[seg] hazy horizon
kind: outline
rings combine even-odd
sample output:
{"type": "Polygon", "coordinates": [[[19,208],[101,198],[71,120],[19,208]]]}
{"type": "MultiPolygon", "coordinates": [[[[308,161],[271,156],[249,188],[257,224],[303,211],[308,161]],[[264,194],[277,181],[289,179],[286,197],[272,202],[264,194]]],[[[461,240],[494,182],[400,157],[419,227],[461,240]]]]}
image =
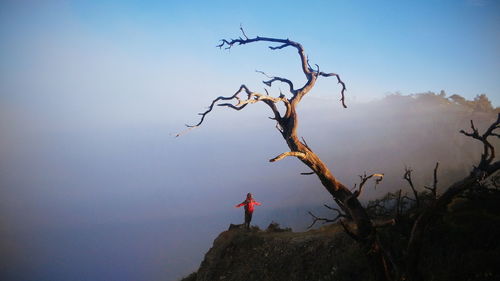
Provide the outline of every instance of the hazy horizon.
{"type": "MultiPolygon", "coordinates": [[[[2,249],[7,280],[64,280],[87,276],[92,280],[133,279],[161,280],[181,277],[196,268],[215,236],[231,223],[241,223],[242,211],[233,207],[250,191],[263,205],[256,210],[254,224],[264,228],[273,220],[302,232],[310,222],[307,211],[311,209],[328,214],[320,207],[325,203],[332,204],[331,198],[315,177],[299,175],[309,170],[296,159],[285,159],[276,163],[268,163],[269,159],[288,149],[262,108],[243,112],[217,110],[206,125],[178,138],[173,137],[159,126],[108,131],[100,135],[76,134],[53,134],[51,140],[30,139],[20,144],[13,135],[6,139],[12,149],[2,152],[2,249]],[[242,129],[240,124],[249,120],[256,121],[242,129]]],[[[385,172],[385,180],[374,190],[369,183],[361,198],[363,202],[399,188],[410,191],[401,177],[405,166],[413,167],[416,186],[430,183],[435,162],[440,161],[440,188],[465,175],[479,158],[481,146],[459,134],[457,129],[467,129],[469,116],[481,128],[495,117],[493,111],[487,115],[450,108],[443,112],[438,104],[434,106],[412,104],[412,111],[389,98],[373,103],[351,103],[348,109],[335,108],[338,101],[311,98],[300,107],[300,133],[340,180],[353,187],[361,173],[385,172]]]]}

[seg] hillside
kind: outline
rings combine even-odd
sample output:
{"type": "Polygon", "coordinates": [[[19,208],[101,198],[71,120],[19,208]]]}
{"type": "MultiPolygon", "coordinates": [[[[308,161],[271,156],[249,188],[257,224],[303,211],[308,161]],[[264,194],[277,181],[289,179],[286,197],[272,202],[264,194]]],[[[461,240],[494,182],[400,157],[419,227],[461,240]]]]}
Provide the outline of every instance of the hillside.
{"type": "MultiPolygon", "coordinates": [[[[345,233],[340,225],[333,224],[305,232],[293,232],[289,229],[281,229],[278,224],[272,223],[264,232],[256,227],[246,230],[238,226],[232,225],[215,239],[212,248],[207,252],[199,270],[181,281],[248,280],[337,280],[372,280],[367,259],[360,247],[345,233]]],[[[473,189],[453,201],[448,207],[442,217],[429,227],[422,252],[423,256],[421,264],[424,280],[497,280],[500,276],[496,263],[496,258],[500,253],[500,247],[496,240],[500,233],[500,171],[483,180],[481,187],[473,189]]],[[[386,246],[393,248],[403,244],[407,239],[403,222],[380,232],[386,246]]]]}
{"type": "Polygon", "coordinates": [[[347,264],[345,258],[355,256],[364,259],[360,250],[341,229],[338,225],[330,225],[317,230],[313,230],[306,232],[293,232],[279,229],[272,225],[264,231],[254,227],[251,231],[236,227],[223,232],[215,239],[213,246],[207,253],[197,273],[189,276],[183,281],[196,280],[327,280],[337,280],[338,276],[349,274],[355,280],[364,279],[367,268],[362,263],[354,264],[347,264]]]}

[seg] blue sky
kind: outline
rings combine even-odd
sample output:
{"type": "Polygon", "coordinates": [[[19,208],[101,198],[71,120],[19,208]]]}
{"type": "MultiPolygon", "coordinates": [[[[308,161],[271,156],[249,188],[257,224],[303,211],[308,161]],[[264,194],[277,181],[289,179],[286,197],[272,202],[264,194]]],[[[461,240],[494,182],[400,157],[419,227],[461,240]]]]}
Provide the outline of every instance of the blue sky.
{"type": "MultiPolygon", "coordinates": [[[[242,4],[230,1],[9,1],[2,3],[1,52],[1,75],[11,87],[2,91],[2,97],[29,94],[16,92],[12,81],[43,79],[39,72],[52,71],[52,76],[43,78],[47,83],[60,77],[88,79],[89,83],[104,83],[107,77],[111,83],[121,75],[151,74],[172,71],[172,67],[196,74],[198,82],[217,88],[221,81],[246,81],[250,79],[261,79],[252,71],[260,67],[267,72],[284,71],[287,76],[300,79],[295,58],[291,52],[270,52],[265,46],[242,48],[228,53],[214,48],[218,39],[238,36],[241,22],[249,35],[287,37],[303,43],[313,62],[328,70],[340,73],[348,84],[349,97],[365,101],[398,91],[406,94],[418,92],[443,90],[470,98],[485,92],[499,105],[500,81],[496,78],[500,72],[500,2],[487,0],[437,1],[322,1],[306,2],[253,1],[242,4]],[[94,71],[96,67],[104,70],[100,77],[90,77],[86,70],[94,71]],[[251,57],[250,65],[239,57],[251,57]],[[196,72],[195,68],[203,69],[203,73],[196,72]]],[[[190,91],[191,76],[174,74],[163,81],[190,91]]],[[[137,84],[150,82],[138,79],[137,84]]]]}

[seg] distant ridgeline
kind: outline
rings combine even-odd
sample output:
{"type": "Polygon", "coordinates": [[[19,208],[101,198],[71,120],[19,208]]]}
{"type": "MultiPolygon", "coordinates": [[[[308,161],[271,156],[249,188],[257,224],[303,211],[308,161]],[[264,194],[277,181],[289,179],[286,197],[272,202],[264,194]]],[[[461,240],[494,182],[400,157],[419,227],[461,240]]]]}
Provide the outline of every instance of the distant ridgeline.
{"type": "Polygon", "coordinates": [[[385,100],[392,102],[396,101],[401,103],[408,102],[415,102],[418,104],[430,106],[434,105],[437,106],[446,106],[450,108],[460,109],[469,112],[497,113],[500,112],[500,107],[494,107],[486,94],[477,95],[473,100],[468,100],[458,94],[454,94],[448,97],[443,89],[439,94],[429,91],[429,92],[407,95],[403,95],[399,93],[391,94],[385,97],[385,100]]]}
{"type": "MultiPolygon", "coordinates": [[[[480,132],[486,128],[495,120],[500,107],[494,107],[486,95],[482,94],[469,101],[459,95],[447,96],[445,91],[439,93],[428,92],[409,95],[391,94],[379,100],[363,103],[354,103],[348,108],[332,112],[332,104],[323,102],[318,105],[324,114],[318,119],[318,110],[303,113],[301,124],[302,134],[310,143],[313,150],[320,151],[319,156],[328,163],[332,163],[335,175],[348,185],[353,187],[358,181],[358,176],[364,172],[377,173],[384,173],[385,177],[380,187],[376,191],[372,188],[368,189],[361,200],[372,199],[383,195],[382,193],[400,190],[405,166],[415,169],[413,179],[416,185],[423,186],[432,181],[432,170],[436,162],[440,162],[439,173],[439,185],[442,189],[465,176],[479,160],[483,147],[481,143],[460,133],[460,130],[470,130],[471,119],[480,132]]],[[[500,139],[491,138],[492,145],[499,147],[500,139]]],[[[311,197],[321,198],[321,194],[311,192],[311,197]]]]}

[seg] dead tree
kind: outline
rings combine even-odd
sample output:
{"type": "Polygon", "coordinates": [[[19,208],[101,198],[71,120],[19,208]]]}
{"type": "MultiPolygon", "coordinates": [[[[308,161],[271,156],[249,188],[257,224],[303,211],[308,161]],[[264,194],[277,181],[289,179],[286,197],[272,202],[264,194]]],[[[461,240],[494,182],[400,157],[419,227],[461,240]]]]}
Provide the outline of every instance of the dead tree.
{"type": "Polygon", "coordinates": [[[473,120],[470,121],[471,125],[472,132],[467,132],[461,129],[460,133],[478,140],[483,143],[483,152],[480,161],[474,170],[479,171],[490,173],[494,170],[500,169],[500,161],[493,163],[493,161],[495,158],[495,148],[488,139],[490,137],[495,137],[500,138],[500,133],[495,131],[500,128],[500,114],[499,112],[497,119],[483,134],[479,134],[478,130],[475,126],[473,120]]]}
{"type": "Polygon", "coordinates": [[[433,183],[432,187],[426,186],[423,187],[428,190],[431,194],[433,199],[435,200],[437,197],[437,186],[438,180],[437,173],[439,165],[439,162],[436,162],[436,163],[433,174],[433,183]]]}
{"type": "Polygon", "coordinates": [[[417,209],[420,205],[419,197],[418,194],[417,190],[416,190],[412,180],[412,174],[413,170],[411,168],[407,167],[405,167],[405,171],[404,176],[403,178],[407,181],[414,195],[414,199],[416,203],[416,205],[417,209]]]}
{"type": "MultiPolygon", "coordinates": [[[[483,145],[483,151],[480,161],[477,166],[474,166],[470,174],[463,179],[453,184],[444,191],[441,195],[437,196],[437,188],[438,178],[437,174],[439,163],[436,163],[433,174],[433,183],[432,187],[423,187],[431,192],[432,197],[432,201],[426,206],[420,210],[412,226],[405,253],[403,266],[396,265],[392,268],[403,268],[403,271],[399,273],[395,270],[393,272],[395,279],[417,281],[424,280],[421,274],[418,270],[420,262],[422,258],[420,253],[425,235],[427,229],[440,215],[449,203],[457,196],[465,191],[478,186],[480,181],[500,169],[500,161],[495,161],[495,148],[491,143],[489,138],[500,138],[500,133],[496,130],[500,129],[500,112],[495,120],[481,135],[471,119],[471,126],[472,132],[470,133],[461,130],[460,132],[465,135],[481,141],[483,145]]],[[[404,179],[407,180],[415,197],[415,205],[419,204],[419,197],[411,179],[411,170],[407,168],[405,170],[404,179]]],[[[403,199],[398,199],[398,206],[401,201],[403,199]]],[[[385,254],[390,257],[390,253],[385,254]]]]}
{"type": "Polygon", "coordinates": [[[333,197],[343,211],[351,218],[357,228],[353,234],[362,244],[370,254],[371,260],[376,271],[377,279],[382,280],[390,279],[388,265],[378,243],[375,229],[365,209],[360,203],[358,199],[361,189],[357,193],[353,193],[333,175],[331,171],[319,157],[305,142],[300,140],[297,134],[298,120],[297,107],[301,100],[312,90],[319,78],[335,77],[341,88],[340,92],[341,96],[340,100],[343,107],[346,108],[345,97],[346,86],[337,73],[321,71],[317,63],[313,69],[302,45],[289,39],[282,39],[258,36],[250,39],[241,28],[242,36],[236,39],[222,39],[219,48],[230,49],[235,46],[244,45],[252,43],[263,42],[271,44],[270,49],[277,50],[288,48],[293,48],[297,51],[300,61],[299,65],[307,81],[302,85],[297,87],[292,81],[286,78],[277,76],[266,76],[270,79],[262,82],[267,86],[271,86],[276,81],[287,85],[289,95],[272,96],[267,93],[261,93],[253,91],[243,84],[234,94],[227,96],[221,96],[214,99],[206,111],[198,114],[202,117],[197,124],[186,126],[190,129],[198,127],[204,122],[206,115],[213,111],[214,106],[226,107],[239,111],[251,104],[261,102],[267,105],[273,114],[272,119],[276,121],[276,126],[290,149],[269,160],[271,162],[278,161],[286,157],[296,157],[307,166],[319,179],[324,187],[333,197]],[[284,112],[279,111],[277,104],[281,103],[284,107],[284,112]]]}
{"type": "MultiPolygon", "coordinates": [[[[480,186],[480,181],[500,169],[500,161],[495,161],[495,148],[491,143],[489,138],[500,138],[500,134],[496,130],[500,129],[500,113],[497,118],[481,135],[471,120],[472,133],[468,133],[463,130],[459,131],[465,135],[483,142],[483,152],[479,164],[473,168],[470,174],[463,179],[453,184],[449,187],[440,195],[437,194],[438,172],[439,163],[436,163],[433,173],[433,183],[431,187],[424,185],[424,189],[430,191],[431,199],[424,203],[419,196],[419,193],[415,187],[412,180],[412,170],[406,167],[403,178],[408,182],[411,189],[414,194],[414,200],[405,196],[401,197],[401,189],[398,193],[396,208],[396,222],[398,217],[402,212],[400,206],[404,199],[413,201],[418,208],[412,210],[416,217],[412,223],[408,241],[402,259],[404,264],[401,265],[397,264],[393,265],[393,273],[394,279],[417,281],[423,280],[423,276],[418,270],[420,262],[422,258],[420,253],[427,229],[432,223],[442,216],[443,211],[450,202],[457,196],[468,190],[480,186]],[[398,272],[398,268],[403,270],[398,272]]],[[[368,208],[372,206],[380,208],[388,212],[383,204],[375,200],[375,204],[369,205],[368,208]]],[[[391,260],[392,253],[384,253],[391,260]]]]}
{"type": "Polygon", "coordinates": [[[315,215],[310,211],[308,212],[309,214],[313,219],[312,223],[308,226],[308,229],[312,227],[316,224],[316,222],[322,221],[324,223],[323,224],[331,222],[335,222],[340,219],[343,218],[347,218],[347,215],[343,213],[340,209],[331,207],[325,204],[324,205],[325,207],[331,210],[336,212],[338,214],[333,218],[329,218],[319,217],[315,215]]]}
{"type": "Polygon", "coordinates": [[[494,147],[490,142],[488,138],[493,137],[500,138],[500,134],[496,130],[500,129],[500,112],[497,116],[497,120],[490,125],[483,134],[479,134],[478,130],[471,119],[471,125],[472,133],[468,133],[463,130],[459,131],[465,135],[483,142],[483,152],[479,164],[475,166],[469,175],[465,178],[453,184],[442,194],[436,198],[437,176],[438,163],[434,170],[434,183],[432,191],[435,199],[431,204],[421,212],[415,221],[412,228],[407,248],[406,263],[406,271],[403,278],[409,280],[421,280],[418,270],[420,258],[420,252],[425,232],[429,225],[436,219],[438,212],[442,210],[458,195],[466,190],[474,187],[483,179],[496,171],[500,168],[500,161],[494,162],[495,158],[495,151],[494,147]]]}
{"type": "MultiPolygon", "coordinates": [[[[366,209],[374,213],[372,223],[374,227],[387,226],[399,224],[403,213],[403,205],[407,202],[413,203],[417,208],[408,208],[406,220],[410,219],[408,213],[415,214],[415,219],[412,219],[410,232],[408,234],[408,241],[399,262],[393,258],[394,254],[383,246],[381,242],[377,243],[384,255],[391,265],[391,277],[396,280],[422,281],[423,277],[418,268],[422,259],[420,251],[423,246],[426,231],[432,223],[442,216],[442,212],[453,199],[467,190],[480,186],[480,181],[500,169],[500,161],[494,162],[495,148],[488,139],[492,137],[500,138],[500,134],[496,132],[500,127],[500,113],[495,121],[481,136],[471,120],[472,133],[460,131],[465,135],[481,141],[484,148],[479,164],[473,168],[472,172],[465,178],[448,187],[441,195],[437,194],[438,173],[439,162],[435,166],[433,172],[433,181],[432,186],[424,186],[424,189],[430,192],[431,200],[422,201],[417,190],[412,181],[412,172],[411,168],[405,168],[404,178],[408,183],[415,199],[401,195],[401,189],[396,193],[388,193],[384,198],[369,202],[366,209]],[[391,204],[391,200],[396,200],[396,204],[386,205],[387,201],[391,204]],[[386,218],[394,212],[394,220],[386,218]],[[383,217],[381,221],[374,218],[383,217]]],[[[320,220],[324,223],[338,221],[348,235],[357,241],[361,242],[358,237],[341,218],[345,216],[339,209],[332,209],[338,213],[335,218],[320,218],[309,212],[314,219],[310,227],[320,220]]],[[[354,194],[359,193],[369,177],[360,175],[361,181],[360,188],[354,194]]]]}
{"type": "MultiPolygon", "coordinates": [[[[406,251],[404,266],[397,265],[389,252],[383,247],[378,238],[376,229],[377,225],[373,223],[365,208],[361,204],[358,198],[367,179],[363,181],[358,190],[352,192],[336,178],[327,166],[313,151],[302,138],[302,142],[297,135],[298,117],[296,108],[300,102],[312,89],[320,77],[335,77],[341,86],[341,104],[345,108],[345,96],[346,86],[337,73],[322,72],[316,63],[315,68],[311,67],[308,58],[302,45],[292,40],[257,36],[250,39],[241,28],[243,36],[237,39],[221,40],[219,48],[230,49],[235,46],[261,42],[273,44],[269,47],[272,51],[290,47],[296,49],[300,60],[300,67],[307,80],[303,86],[296,87],[290,79],[276,76],[266,76],[270,79],[262,82],[269,87],[276,82],[285,83],[288,87],[289,95],[271,96],[266,89],[266,94],[253,91],[243,84],[232,95],[216,97],[205,112],[199,113],[201,117],[198,123],[191,125],[187,125],[188,130],[198,127],[204,122],[206,116],[217,106],[230,108],[239,111],[251,104],[262,102],[268,106],[273,115],[272,119],[276,121],[276,126],[290,150],[268,160],[272,162],[278,161],[286,157],[296,157],[307,166],[318,178],[340,208],[336,210],[338,214],[335,220],[344,216],[351,219],[354,228],[349,227],[344,221],[339,220],[346,232],[355,240],[362,245],[368,254],[378,280],[418,280],[418,266],[420,258],[420,251],[425,231],[434,218],[436,213],[443,209],[454,197],[472,186],[480,180],[500,168],[500,161],[494,162],[495,156],[495,150],[489,141],[489,137],[500,137],[496,131],[500,126],[500,114],[495,122],[481,136],[471,120],[472,133],[461,131],[465,135],[481,141],[484,149],[480,162],[468,177],[454,184],[438,197],[436,193],[437,179],[437,164],[435,170],[435,180],[431,191],[435,197],[431,204],[418,215],[412,228],[406,251]],[[285,107],[283,112],[278,109],[278,103],[285,107]]],[[[397,197],[400,204],[403,197],[400,192],[397,197]]],[[[319,221],[328,219],[313,216],[319,221]]],[[[393,220],[382,225],[394,224],[393,220]]],[[[402,207],[398,205],[398,213],[402,207]]],[[[414,200],[419,200],[417,195],[414,200]]],[[[412,191],[416,193],[413,186],[412,191]]]]}

